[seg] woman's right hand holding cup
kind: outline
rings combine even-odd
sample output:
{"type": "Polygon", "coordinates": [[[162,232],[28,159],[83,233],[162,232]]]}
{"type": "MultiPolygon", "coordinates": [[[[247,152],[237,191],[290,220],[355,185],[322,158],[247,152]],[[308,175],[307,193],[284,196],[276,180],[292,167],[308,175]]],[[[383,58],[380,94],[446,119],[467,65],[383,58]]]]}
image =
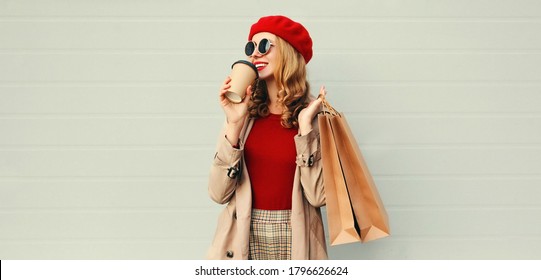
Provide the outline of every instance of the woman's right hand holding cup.
{"type": "Polygon", "coordinates": [[[232,78],[227,77],[224,81],[220,89],[219,94],[220,103],[224,112],[226,116],[227,121],[226,136],[229,141],[232,145],[236,145],[241,130],[248,111],[248,103],[252,93],[252,86],[250,85],[246,90],[246,95],[243,100],[239,103],[235,103],[229,100],[226,96],[226,94],[231,86],[230,83],[232,78]]]}

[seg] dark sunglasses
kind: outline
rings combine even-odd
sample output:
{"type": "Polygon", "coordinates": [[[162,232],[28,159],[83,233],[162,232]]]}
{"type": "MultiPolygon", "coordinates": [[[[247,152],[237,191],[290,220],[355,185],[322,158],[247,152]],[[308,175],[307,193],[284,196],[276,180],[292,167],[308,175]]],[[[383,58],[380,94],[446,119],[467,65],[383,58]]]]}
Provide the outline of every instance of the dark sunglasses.
{"type": "Polygon", "coordinates": [[[248,42],[245,47],[245,54],[248,56],[252,56],[255,51],[256,47],[257,47],[258,52],[262,55],[268,54],[267,53],[274,44],[271,43],[269,39],[264,38],[257,44],[252,41],[248,42]]]}

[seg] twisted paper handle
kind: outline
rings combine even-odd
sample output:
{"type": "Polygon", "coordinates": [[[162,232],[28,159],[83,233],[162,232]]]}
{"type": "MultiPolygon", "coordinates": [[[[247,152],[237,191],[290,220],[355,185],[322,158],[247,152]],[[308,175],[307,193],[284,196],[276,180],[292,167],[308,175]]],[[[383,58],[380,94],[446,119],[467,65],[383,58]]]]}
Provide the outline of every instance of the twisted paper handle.
{"type": "Polygon", "coordinates": [[[323,109],[323,113],[325,113],[333,115],[340,115],[327,101],[323,96],[322,101],[323,109]]]}

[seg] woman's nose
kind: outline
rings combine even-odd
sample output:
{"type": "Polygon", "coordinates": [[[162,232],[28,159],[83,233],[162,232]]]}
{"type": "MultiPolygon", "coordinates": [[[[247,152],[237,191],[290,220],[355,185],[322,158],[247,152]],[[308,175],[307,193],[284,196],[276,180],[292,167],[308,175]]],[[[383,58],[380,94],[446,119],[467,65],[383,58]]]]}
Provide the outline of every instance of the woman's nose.
{"type": "Polygon", "coordinates": [[[262,56],[256,49],[249,58],[250,58],[252,63],[253,63],[259,58],[262,56]]]}

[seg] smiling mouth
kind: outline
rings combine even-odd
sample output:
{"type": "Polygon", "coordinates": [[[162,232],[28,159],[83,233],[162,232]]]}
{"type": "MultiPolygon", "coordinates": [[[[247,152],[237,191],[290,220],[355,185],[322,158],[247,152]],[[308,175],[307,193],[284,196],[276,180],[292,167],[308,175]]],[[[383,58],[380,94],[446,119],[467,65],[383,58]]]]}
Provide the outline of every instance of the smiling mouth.
{"type": "Polygon", "coordinates": [[[267,63],[257,62],[254,64],[258,71],[260,71],[265,68],[268,64],[267,63]]]}

